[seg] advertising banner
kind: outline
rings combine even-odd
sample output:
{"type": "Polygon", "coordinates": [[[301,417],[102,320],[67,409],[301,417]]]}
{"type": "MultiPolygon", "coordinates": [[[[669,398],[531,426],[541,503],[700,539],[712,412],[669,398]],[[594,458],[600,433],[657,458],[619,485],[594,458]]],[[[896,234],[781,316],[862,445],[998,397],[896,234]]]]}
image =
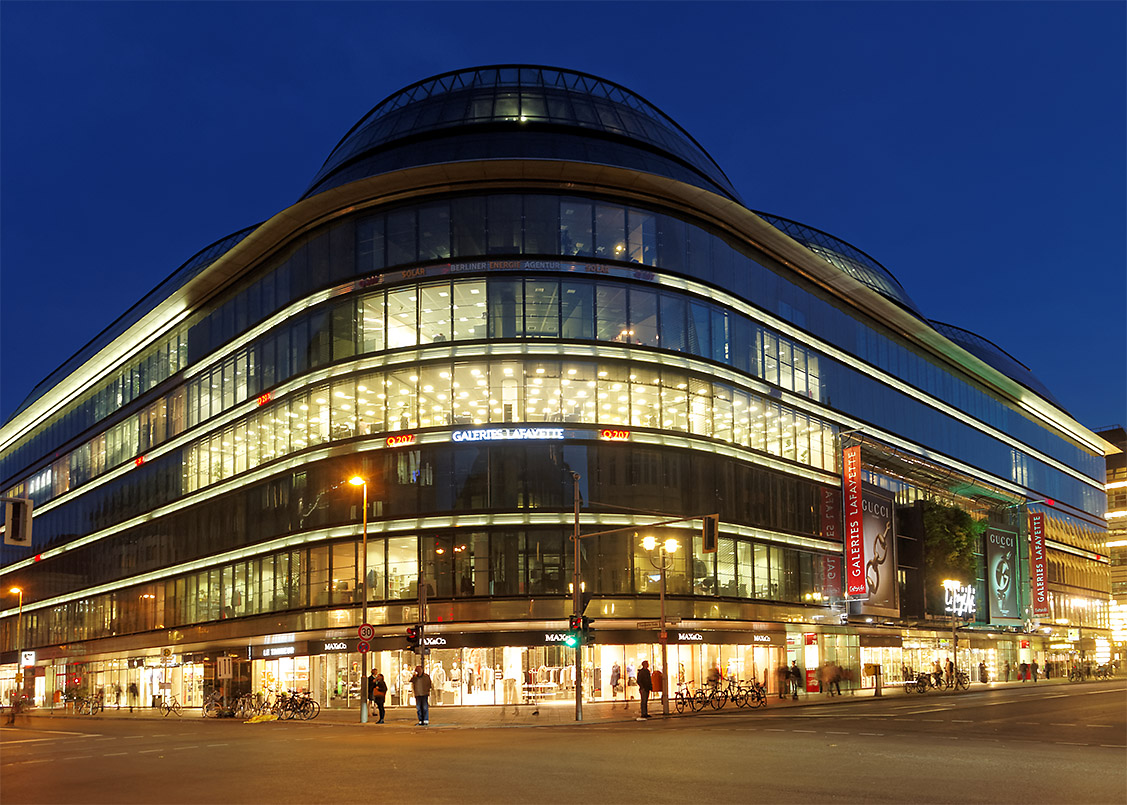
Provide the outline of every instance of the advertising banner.
{"type": "Polygon", "coordinates": [[[861,614],[898,616],[898,588],[896,544],[894,525],[894,499],[892,493],[874,486],[864,485],[861,505],[863,544],[865,562],[864,577],[867,599],[862,602],[860,609],[861,614]]]}
{"type": "Polygon", "coordinates": [[[1017,595],[1017,534],[1008,530],[992,527],[987,529],[985,536],[986,544],[985,555],[990,622],[1020,622],[1017,595]]]}
{"type": "Polygon", "coordinates": [[[1050,614],[1049,609],[1047,589],[1047,565],[1044,528],[1044,514],[1037,512],[1032,512],[1029,517],[1030,547],[1031,593],[1032,613],[1034,617],[1046,617],[1050,614]]]}
{"type": "Polygon", "coordinates": [[[822,585],[822,593],[825,598],[832,600],[840,599],[842,594],[841,585],[841,567],[842,561],[839,555],[834,554],[822,557],[823,572],[822,585]]]}
{"type": "Polygon", "coordinates": [[[862,599],[868,596],[865,575],[866,558],[864,548],[862,517],[861,463],[860,446],[856,445],[843,449],[843,494],[845,537],[844,551],[847,583],[846,596],[851,599],[862,599]]]}

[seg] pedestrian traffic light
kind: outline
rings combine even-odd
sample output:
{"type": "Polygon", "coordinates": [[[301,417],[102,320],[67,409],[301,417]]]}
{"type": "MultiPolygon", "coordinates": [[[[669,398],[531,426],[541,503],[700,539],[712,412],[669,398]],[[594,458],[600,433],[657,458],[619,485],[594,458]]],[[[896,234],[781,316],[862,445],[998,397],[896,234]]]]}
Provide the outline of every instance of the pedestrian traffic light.
{"type": "Polygon", "coordinates": [[[702,541],[703,545],[702,550],[705,553],[712,553],[717,551],[718,547],[719,514],[713,514],[704,516],[702,530],[702,541]]]}
{"type": "Polygon", "coordinates": [[[571,648],[575,648],[582,644],[582,635],[580,631],[575,629],[569,629],[563,640],[564,645],[571,648]]]}
{"type": "Polygon", "coordinates": [[[595,638],[594,631],[591,624],[593,620],[589,617],[583,615],[580,620],[580,630],[584,644],[591,644],[595,642],[595,638]]]}
{"type": "Polygon", "coordinates": [[[571,631],[581,630],[583,617],[576,615],[571,615],[569,618],[569,622],[568,629],[571,631]]]}
{"type": "Polygon", "coordinates": [[[32,512],[33,504],[30,499],[16,498],[5,498],[5,513],[4,544],[30,547],[32,532],[32,512]]]}
{"type": "Polygon", "coordinates": [[[413,652],[417,652],[419,647],[419,634],[417,626],[409,626],[406,631],[407,643],[408,649],[413,652]]]}

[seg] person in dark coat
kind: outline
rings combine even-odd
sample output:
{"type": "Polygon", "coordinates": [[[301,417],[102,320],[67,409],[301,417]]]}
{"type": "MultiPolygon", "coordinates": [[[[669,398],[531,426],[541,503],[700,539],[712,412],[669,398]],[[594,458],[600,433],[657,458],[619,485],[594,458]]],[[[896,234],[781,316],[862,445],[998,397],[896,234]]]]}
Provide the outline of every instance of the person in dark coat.
{"type": "Polygon", "coordinates": [[[370,695],[376,706],[379,717],[377,723],[384,723],[385,715],[385,701],[388,688],[383,674],[375,673],[375,680],[372,686],[370,695]]]}
{"type": "Polygon", "coordinates": [[[652,676],[648,665],[648,661],[643,661],[636,677],[638,686],[641,696],[641,718],[649,718],[648,709],[648,701],[653,688],[652,683],[652,676]]]}

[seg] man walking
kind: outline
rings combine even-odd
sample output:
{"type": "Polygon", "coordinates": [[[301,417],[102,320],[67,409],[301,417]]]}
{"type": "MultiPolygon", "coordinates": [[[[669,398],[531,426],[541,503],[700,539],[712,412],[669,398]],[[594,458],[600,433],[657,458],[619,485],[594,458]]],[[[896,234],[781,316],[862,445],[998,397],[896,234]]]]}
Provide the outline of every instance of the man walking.
{"type": "Polygon", "coordinates": [[[648,666],[648,661],[642,661],[641,666],[636,677],[641,696],[641,719],[647,719],[650,717],[648,713],[648,701],[653,688],[652,683],[652,676],[648,666]]]}
{"type": "Polygon", "coordinates": [[[383,674],[376,673],[371,694],[377,708],[379,717],[377,723],[384,723],[385,715],[385,701],[388,688],[383,674]]]}
{"type": "Polygon", "coordinates": [[[429,697],[432,687],[431,677],[425,672],[422,665],[417,665],[410,681],[415,699],[418,719],[416,726],[429,726],[429,697]]]}

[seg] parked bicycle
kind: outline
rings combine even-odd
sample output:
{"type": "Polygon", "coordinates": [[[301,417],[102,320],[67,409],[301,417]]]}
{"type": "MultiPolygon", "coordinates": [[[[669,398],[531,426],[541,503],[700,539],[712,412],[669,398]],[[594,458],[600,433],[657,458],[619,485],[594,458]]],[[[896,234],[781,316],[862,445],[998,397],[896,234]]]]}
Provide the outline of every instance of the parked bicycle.
{"type": "Polygon", "coordinates": [[[87,697],[77,701],[75,709],[76,713],[80,715],[93,715],[104,710],[104,703],[100,698],[92,697],[87,697]]]}
{"type": "Polygon", "coordinates": [[[174,694],[171,694],[170,696],[163,698],[158,706],[159,711],[163,717],[167,717],[171,712],[179,717],[182,716],[182,706],[174,694]]]}
{"type": "Polygon", "coordinates": [[[218,691],[214,691],[205,698],[202,708],[204,717],[215,718],[219,717],[223,710],[225,709],[222,696],[218,691]]]}
{"type": "Polygon", "coordinates": [[[279,695],[271,711],[281,720],[286,720],[296,718],[303,720],[308,720],[314,718],[319,714],[320,708],[319,703],[308,693],[283,693],[279,695]]]}

